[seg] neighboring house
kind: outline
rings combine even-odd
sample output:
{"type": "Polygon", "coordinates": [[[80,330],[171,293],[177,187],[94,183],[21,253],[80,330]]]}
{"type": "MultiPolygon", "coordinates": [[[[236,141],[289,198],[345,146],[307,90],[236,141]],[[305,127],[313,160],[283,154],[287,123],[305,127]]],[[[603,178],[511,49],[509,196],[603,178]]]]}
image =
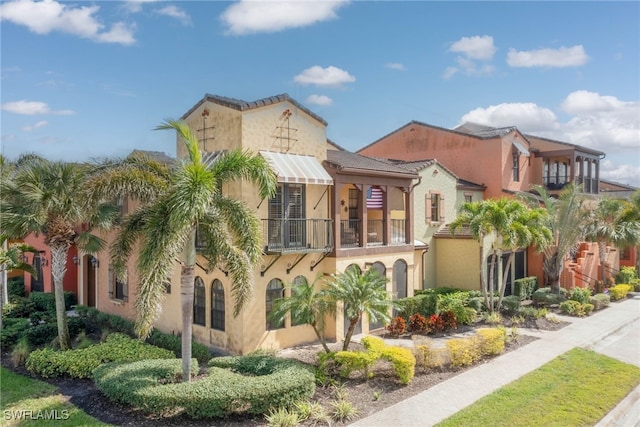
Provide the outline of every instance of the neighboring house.
{"type": "MultiPolygon", "coordinates": [[[[599,166],[606,153],[567,143],[523,134],[515,127],[495,128],[468,122],[451,130],[416,121],[412,121],[359,150],[359,154],[383,158],[391,158],[413,162],[418,159],[435,158],[460,178],[484,187],[483,199],[515,196],[519,193],[529,192],[534,185],[544,185],[551,194],[557,194],[569,182],[581,183],[583,192],[597,198],[600,186],[599,166]]],[[[434,236],[438,245],[435,251],[437,286],[449,286],[477,289],[480,281],[480,267],[466,269],[458,267],[452,259],[477,259],[479,248],[471,242],[463,243],[471,238],[463,232],[452,237],[447,227],[436,230],[434,236]]],[[[577,270],[576,274],[564,274],[562,283],[564,287],[583,286],[590,284],[590,277],[597,277],[597,267],[587,258],[593,249],[589,245],[578,250],[573,260],[568,260],[568,271],[577,270]],[[586,253],[587,257],[581,257],[580,253],[586,253]]],[[[538,277],[540,283],[545,283],[541,255],[530,248],[517,252],[514,264],[510,272],[499,271],[498,279],[504,274],[509,274],[507,284],[518,278],[530,275],[538,277]]],[[[486,271],[486,259],[481,268],[486,271]]],[[[492,242],[486,241],[485,248],[492,242]]]]}
{"type": "MultiPolygon", "coordinates": [[[[469,267],[469,263],[443,263],[441,269],[436,262],[439,242],[434,237],[449,223],[456,217],[459,209],[465,202],[479,201],[483,199],[484,186],[463,180],[436,159],[429,159],[418,161],[407,161],[391,160],[396,165],[419,174],[419,180],[414,190],[414,231],[416,250],[415,258],[416,262],[415,274],[416,288],[424,289],[447,286],[451,287],[459,282],[446,273],[451,265],[455,267],[451,270],[458,272],[469,267]]],[[[473,278],[478,278],[477,272],[473,278]]]]}
{"type": "MultiPolygon", "coordinates": [[[[193,337],[199,342],[233,353],[246,353],[261,348],[282,348],[316,341],[311,326],[296,323],[291,317],[279,324],[269,320],[268,315],[276,300],[288,294],[285,286],[305,279],[312,283],[317,277],[344,271],[348,268],[375,268],[389,278],[387,289],[398,297],[413,294],[414,247],[411,215],[413,181],[418,175],[393,165],[343,151],[326,137],[326,121],[284,94],[251,102],[207,94],[181,118],[199,135],[202,150],[212,162],[221,150],[241,149],[262,155],[269,163],[278,177],[278,189],[273,199],[261,200],[252,184],[241,182],[225,185],[224,191],[254,207],[263,224],[264,248],[262,264],[255,269],[253,297],[239,316],[233,317],[230,279],[222,269],[205,270],[201,259],[196,266],[193,337]]],[[[95,257],[83,256],[79,273],[80,289],[96,289],[95,304],[99,310],[134,319],[136,271],[132,260],[128,268],[127,283],[115,280],[110,268],[108,251],[103,251],[95,257]]],[[[180,298],[179,292],[180,272],[178,262],[166,290],[166,297],[156,327],[167,332],[179,333],[181,329],[180,298]]],[[[346,331],[341,306],[335,320],[329,319],[325,333],[329,339],[341,339],[346,331]]],[[[363,319],[361,330],[365,332],[383,326],[363,319]]],[[[183,144],[177,143],[177,158],[185,155],[183,144]]],[[[90,304],[89,291],[81,295],[81,302],[90,304]]]]}

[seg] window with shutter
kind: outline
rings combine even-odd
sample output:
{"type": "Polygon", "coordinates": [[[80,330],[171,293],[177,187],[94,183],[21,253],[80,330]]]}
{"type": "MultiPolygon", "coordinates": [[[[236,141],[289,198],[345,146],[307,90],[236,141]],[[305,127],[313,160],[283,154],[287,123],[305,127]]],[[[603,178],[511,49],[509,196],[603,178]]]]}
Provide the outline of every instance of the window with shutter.
{"type": "Polygon", "coordinates": [[[444,223],[445,219],[445,202],[444,195],[439,195],[439,222],[444,223]]]}

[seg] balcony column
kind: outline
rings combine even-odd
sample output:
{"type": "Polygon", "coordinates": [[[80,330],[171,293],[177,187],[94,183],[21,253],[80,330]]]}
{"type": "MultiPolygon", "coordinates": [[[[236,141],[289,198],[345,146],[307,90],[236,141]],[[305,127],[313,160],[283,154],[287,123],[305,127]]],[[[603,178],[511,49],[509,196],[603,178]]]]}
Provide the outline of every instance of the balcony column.
{"type": "Polygon", "coordinates": [[[370,185],[362,184],[360,188],[359,214],[358,216],[361,220],[359,225],[360,247],[367,247],[368,233],[368,228],[367,205],[367,195],[370,185]]]}
{"type": "Polygon", "coordinates": [[[595,181],[593,185],[595,186],[593,193],[596,194],[600,193],[599,192],[599,162],[598,160],[594,160],[595,170],[595,181]]]}
{"type": "Polygon", "coordinates": [[[574,154],[571,161],[570,168],[570,175],[569,182],[574,183],[575,185],[576,167],[576,163],[577,159],[575,155],[576,154],[574,154]]]}
{"type": "Polygon", "coordinates": [[[382,221],[382,245],[389,245],[391,241],[390,211],[389,204],[389,186],[383,186],[381,187],[383,194],[383,208],[382,212],[383,216],[382,221]]]}
{"type": "Polygon", "coordinates": [[[409,244],[413,244],[413,230],[414,226],[413,215],[414,208],[413,197],[413,187],[409,186],[405,193],[405,243],[409,244]]]}
{"type": "Polygon", "coordinates": [[[342,224],[341,220],[342,206],[340,202],[340,197],[344,184],[336,182],[334,182],[332,197],[332,204],[331,208],[333,213],[334,219],[333,223],[334,233],[334,248],[341,248],[341,228],[342,224]]]}

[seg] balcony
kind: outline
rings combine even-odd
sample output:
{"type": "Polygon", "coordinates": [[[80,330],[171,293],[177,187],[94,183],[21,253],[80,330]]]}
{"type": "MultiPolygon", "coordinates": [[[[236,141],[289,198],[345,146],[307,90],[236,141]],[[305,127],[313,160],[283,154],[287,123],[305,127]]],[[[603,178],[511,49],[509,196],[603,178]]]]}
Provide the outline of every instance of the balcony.
{"type": "MultiPolygon", "coordinates": [[[[367,234],[366,247],[406,244],[405,220],[401,219],[390,219],[391,229],[390,242],[385,242],[384,233],[384,220],[367,220],[367,234]]],[[[360,219],[352,219],[350,220],[342,220],[340,230],[340,244],[341,248],[354,248],[363,246],[360,237],[360,219]]]]}
{"type": "Polygon", "coordinates": [[[329,252],[333,249],[332,219],[263,219],[263,233],[265,245],[264,253],[269,254],[298,253],[329,252]]]}

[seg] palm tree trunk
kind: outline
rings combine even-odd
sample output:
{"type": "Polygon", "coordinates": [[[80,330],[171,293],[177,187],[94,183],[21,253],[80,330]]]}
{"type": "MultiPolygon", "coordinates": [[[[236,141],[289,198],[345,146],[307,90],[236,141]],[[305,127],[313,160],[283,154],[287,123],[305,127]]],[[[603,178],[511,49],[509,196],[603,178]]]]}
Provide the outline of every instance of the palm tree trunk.
{"type": "Polygon", "coordinates": [[[343,351],[347,351],[354,331],[357,324],[360,319],[361,315],[358,315],[360,316],[350,319],[350,323],[347,332],[343,346],[343,351]]]}
{"type": "Polygon", "coordinates": [[[330,349],[329,349],[323,336],[322,336],[317,328],[316,322],[312,322],[311,325],[313,329],[324,349],[327,353],[330,353],[330,349]]]}
{"type": "Polygon", "coordinates": [[[484,300],[484,304],[485,308],[489,309],[489,304],[487,292],[487,287],[486,283],[487,279],[483,273],[483,269],[484,263],[483,265],[484,256],[482,244],[482,237],[480,240],[480,247],[479,252],[480,262],[479,266],[480,266],[479,272],[480,276],[480,285],[482,293],[484,300]]]}
{"type": "Polygon", "coordinates": [[[52,267],[52,273],[54,285],[56,312],[56,316],[58,332],[59,345],[61,350],[67,350],[71,348],[64,297],[63,279],[66,272],[66,262],[69,245],[63,245],[61,246],[50,246],[52,259],[51,263],[52,267]]]}
{"type": "Polygon", "coordinates": [[[599,241],[598,243],[601,272],[601,276],[603,284],[606,286],[606,242],[604,241],[599,241]]]}
{"type": "Polygon", "coordinates": [[[194,283],[195,275],[193,266],[183,265],[181,269],[181,300],[182,322],[182,343],[181,347],[182,369],[182,382],[190,382],[191,378],[191,367],[192,345],[191,347],[192,337],[193,307],[194,293],[194,283]]]}
{"type": "Polygon", "coordinates": [[[499,299],[497,305],[497,310],[500,310],[506,289],[506,285],[508,276],[508,272],[510,271],[513,261],[515,257],[515,251],[512,251],[508,258],[507,263],[504,269],[503,279],[500,288],[500,292],[499,299]]]}
{"type": "Polygon", "coordinates": [[[496,255],[495,250],[491,256],[491,260],[489,272],[489,280],[487,288],[489,293],[490,301],[490,312],[495,312],[494,297],[494,293],[495,295],[494,289],[495,271],[496,255]]]}

